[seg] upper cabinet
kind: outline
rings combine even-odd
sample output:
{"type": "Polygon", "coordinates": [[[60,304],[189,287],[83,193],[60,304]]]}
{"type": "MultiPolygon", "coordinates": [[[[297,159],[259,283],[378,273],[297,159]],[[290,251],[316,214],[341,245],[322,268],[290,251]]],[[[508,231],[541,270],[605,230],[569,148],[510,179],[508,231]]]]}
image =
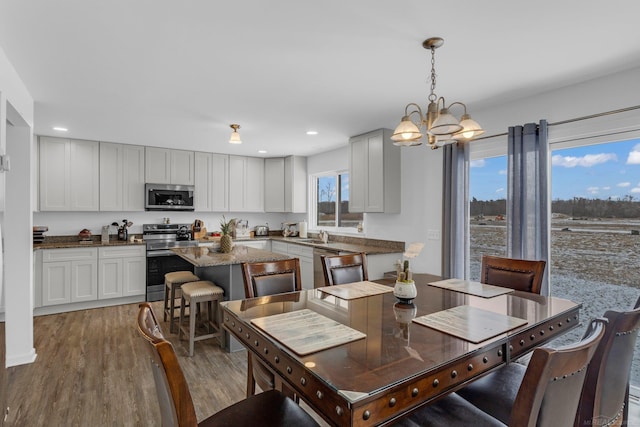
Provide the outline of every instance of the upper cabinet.
{"type": "Polygon", "coordinates": [[[392,131],[388,129],[381,129],[350,138],[350,190],[349,211],[354,212],[364,212],[399,213],[401,209],[401,156],[400,147],[394,146],[390,138],[392,131]]]}
{"type": "Polygon", "coordinates": [[[194,203],[196,211],[208,211],[223,212],[229,210],[229,155],[199,152],[195,152],[195,182],[194,203]]]}
{"type": "Polygon", "coordinates": [[[76,140],[41,136],[39,140],[39,171],[40,211],[97,211],[99,207],[99,143],[95,141],[76,140]]]}
{"type": "Polygon", "coordinates": [[[229,155],[229,211],[236,212],[264,212],[264,159],[260,158],[229,155]]]}
{"type": "Polygon", "coordinates": [[[306,157],[293,156],[282,158],[271,158],[265,159],[265,177],[264,181],[265,191],[265,212],[281,212],[302,213],[306,213],[307,203],[306,197],[307,191],[307,182],[306,157]]]}
{"type": "Polygon", "coordinates": [[[100,165],[99,169],[100,179],[100,187],[99,198],[101,211],[144,211],[145,157],[145,148],[141,146],[100,142],[100,165]]]}
{"type": "Polygon", "coordinates": [[[285,212],[285,158],[268,158],[264,160],[264,208],[265,212],[285,212]]]}
{"type": "Polygon", "coordinates": [[[168,149],[153,147],[146,147],[145,152],[145,183],[194,185],[195,175],[195,157],[194,152],[189,151],[168,149]]]}
{"type": "Polygon", "coordinates": [[[306,157],[296,156],[290,156],[285,158],[285,186],[284,190],[285,198],[285,212],[300,213],[306,213],[307,209],[307,164],[306,157]]]}

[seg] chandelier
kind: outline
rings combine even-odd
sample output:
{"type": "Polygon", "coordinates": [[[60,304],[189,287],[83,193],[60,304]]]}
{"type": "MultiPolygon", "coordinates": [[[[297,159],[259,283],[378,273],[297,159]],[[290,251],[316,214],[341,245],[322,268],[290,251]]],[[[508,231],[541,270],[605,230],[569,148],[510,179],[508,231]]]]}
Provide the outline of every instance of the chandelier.
{"type": "Polygon", "coordinates": [[[234,144],[240,144],[242,143],[238,130],[241,126],[237,124],[231,124],[230,126],[233,130],[229,140],[229,143],[234,144]]]}
{"type": "Polygon", "coordinates": [[[435,93],[436,82],[435,61],[435,50],[443,45],[444,41],[441,37],[432,37],[423,42],[423,47],[431,51],[431,82],[428,107],[425,115],[418,104],[410,103],[406,106],[404,115],[391,137],[394,145],[403,146],[414,146],[421,145],[423,134],[419,128],[424,128],[428,137],[427,140],[432,149],[436,149],[442,146],[460,141],[470,141],[485,132],[480,125],[468,115],[466,105],[460,102],[454,102],[447,106],[444,97],[438,97],[435,93]],[[463,107],[463,113],[458,120],[450,111],[454,106],[463,107]],[[412,115],[416,115],[417,123],[411,120],[412,115]]]}

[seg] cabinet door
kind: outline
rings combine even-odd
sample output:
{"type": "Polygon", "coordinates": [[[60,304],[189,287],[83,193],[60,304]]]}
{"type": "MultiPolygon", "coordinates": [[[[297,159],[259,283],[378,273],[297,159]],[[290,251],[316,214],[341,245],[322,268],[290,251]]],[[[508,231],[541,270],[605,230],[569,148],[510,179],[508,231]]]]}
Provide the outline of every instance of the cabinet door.
{"type": "Polygon", "coordinates": [[[264,160],[264,212],[285,212],[285,158],[268,158],[264,160]]]}
{"type": "Polygon", "coordinates": [[[107,259],[100,259],[98,263],[98,299],[104,299],[121,297],[123,294],[123,282],[122,278],[123,258],[109,258],[107,259]]]}
{"type": "Polygon", "coordinates": [[[171,156],[170,151],[172,150],[153,147],[145,147],[145,183],[164,184],[171,184],[171,156]]]}
{"type": "Polygon", "coordinates": [[[271,247],[271,251],[275,253],[286,255],[288,255],[288,244],[283,242],[277,241],[272,241],[271,247]]]}
{"type": "Polygon", "coordinates": [[[307,175],[306,158],[298,156],[290,156],[285,158],[285,212],[300,213],[305,213],[307,210],[307,175]]]}
{"type": "Polygon", "coordinates": [[[245,210],[252,212],[264,212],[264,159],[252,157],[248,157],[247,160],[245,194],[245,210]]]}
{"type": "Polygon", "coordinates": [[[84,260],[80,261],[71,261],[71,302],[92,301],[97,299],[97,262],[94,260],[89,261],[84,260]]]}
{"type": "Polygon", "coordinates": [[[367,136],[366,176],[365,212],[384,212],[384,166],[383,137],[382,132],[367,136]]]}
{"type": "Polygon", "coordinates": [[[145,196],[144,192],[145,176],[145,148],[142,146],[128,145],[123,145],[122,150],[122,200],[123,211],[144,211],[144,206],[145,196]]]}
{"type": "Polygon", "coordinates": [[[245,180],[246,182],[245,171],[247,166],[246,157],[229,155],[229,211],[244,211],[245,209],[244,203],[245,191],[245,180]]]}
{"type": "Polygon", "coordinates": [[[136,257],[132,258],[124,258],[122,267],[123,279],[123,296],[144,295],[146,291],[146,257],[136,257]]]}
{"type": "Polygon", "coordinates": [[[99,198],[101,211],[123,211],[123,197],[122,193],[123,185],[123,165],[122,160],[123,146],[120,144],[107,143],[101,142],[100,147],[99,173],[100,177],[100,194],[99,198]]]}
{"type": "Polygon", "coordinates": [[[39,137],[39,202],[41,211],[68,211],[71,205],[70,196],[70,180],[69,176],[70,170],[70,149],[69,140],[65,139],[45,137],[39,137]]]}
{"type": "Polygon", "coordinates": [[[229,155],[219,154],[212,154],[211,194],[211,209],[216,212],[223,212],[229,210],[229,155]]]}
{"type": "Polygon", "coordinates": [[[71,298],[70,294],[71,288],[71,262],[67,261],[43,263],[42,270],[42,305],[46,306],[71,303],[71,298]]]}
{"type": "Polygon", "coordinates": [[[78,211],[99,211],[99,143],[95,141],[70,140],[70,186],[71,210],[78,211]]]}
{"type": "Polygon", "coordinates": [[[195,167],[194,152],[181,150],[171,150],[171,159],[170,178],[171,184],[190,185],[194,185],[195,173],[194,171],[195,167]]]}
{"type": "Polygon", "coordinates": [[[299,257],[300,261],[301,275],[302,285],[303,289],[314,289],[314,271],[313,258],[303,257],[299,257]]]}
{"type": "Polygon", "coordinates": [[[362,136],[352,138],[350,145],[350,150],[351,154],[350,161],[350,171],[349,212],[365,212],[365,196],[367,181],[368,170],[367,147],[367,140],[362,136]]]}
{"type": "Polygon", "coordinates": [[[212,211],[212,160],[212,154],[208,153],[197,152],[195,155],[195,174],[194,183],[195,187],[194,194],[194,207],[196,211],[212,211]]]}

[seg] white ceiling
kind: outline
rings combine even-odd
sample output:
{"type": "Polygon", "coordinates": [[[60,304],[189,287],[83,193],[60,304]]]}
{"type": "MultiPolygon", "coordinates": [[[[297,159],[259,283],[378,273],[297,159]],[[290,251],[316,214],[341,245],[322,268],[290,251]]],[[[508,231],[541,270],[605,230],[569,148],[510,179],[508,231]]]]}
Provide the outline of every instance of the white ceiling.
{"type": "Polygon", "coordinates": [[[418,0],[377,1],[357,0],[109,0],[0,0],[0,44],[35,100],[35,133],[42,135],[62,135],[52,130],[54,126],[68,127],[67,137],[258,156],[257,150],[266,148],[268,157],[289,154],[308,155],[346,144],[348,137],[381,127],[395,127],[408,101],[427,105],[430,54],[420,44],[429,36],[443,36],[446,44],[436,51],[437,95],[467,103],[470,111],[640,65],[639,1],[623,0],[608,3],[592,0],[494,1],[460,0],[453,2],[418,0]],[[228,144],[231,123],[241,124],[242,146],[228,144]],[[306,136],[306,130],[318,130],[317,136],[306,136]]]}

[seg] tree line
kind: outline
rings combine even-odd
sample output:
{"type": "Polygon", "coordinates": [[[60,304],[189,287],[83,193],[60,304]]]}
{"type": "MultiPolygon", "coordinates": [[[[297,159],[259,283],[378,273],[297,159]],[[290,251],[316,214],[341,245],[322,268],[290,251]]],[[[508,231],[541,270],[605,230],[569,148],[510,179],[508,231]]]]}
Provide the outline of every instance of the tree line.
{"type": "MultiPolygon", "coordinates": [[[[604,218],[640,218],[640,199],[635,199],[634,196],[628,195],[620,199],[589,199],[581,197],[575,197],[569,200],[553,200],[551,208],[553,213],[566,215],[575,218],[584,217],[593,218],[597,217],[604,218]]],[[[506,215],[506,199],[488,200],[477,200],[474,196],[470,203],[470,214],[472,217],[506,215]]]]}

